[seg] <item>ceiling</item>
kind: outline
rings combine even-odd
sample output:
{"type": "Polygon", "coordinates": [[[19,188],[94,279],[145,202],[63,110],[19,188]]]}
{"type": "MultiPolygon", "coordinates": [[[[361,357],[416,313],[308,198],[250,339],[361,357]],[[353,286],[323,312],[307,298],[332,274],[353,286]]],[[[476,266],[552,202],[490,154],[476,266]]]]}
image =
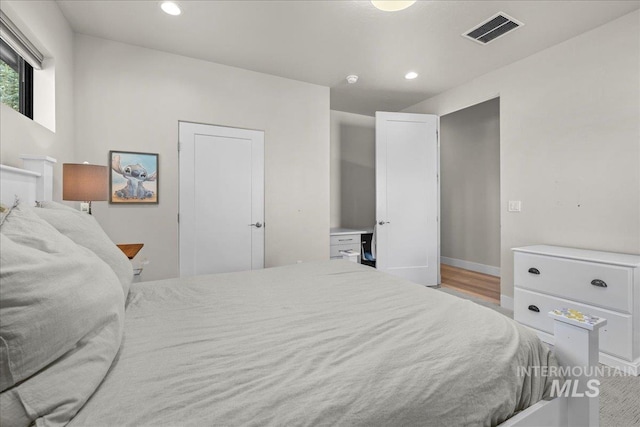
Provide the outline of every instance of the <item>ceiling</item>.
{"type": "Polygon", "coordinates": [[[640,1],[419,1],[408,9],[398,12],[383,12],[374,8],[369,1],[344,0],[288,1],[193,1],[177,0],[184,13],[176,17],[164,14],[155,0],[131,1],[57,0],[64,14],[76,32],[330,87],[332,109],[370,115],[377,111],[398,111],[446,90],[580,34],[639,8],[640,1]],[[522,27],[484,46],[461,37],[462,33],[501,11],[524,23],[522,27]],[[360,78],[356,84],[348,85],[344,77],[356,73],[360,78]],[[404,80],[404,74],[415,70],[420,76],[414,80],[404,80]]]}

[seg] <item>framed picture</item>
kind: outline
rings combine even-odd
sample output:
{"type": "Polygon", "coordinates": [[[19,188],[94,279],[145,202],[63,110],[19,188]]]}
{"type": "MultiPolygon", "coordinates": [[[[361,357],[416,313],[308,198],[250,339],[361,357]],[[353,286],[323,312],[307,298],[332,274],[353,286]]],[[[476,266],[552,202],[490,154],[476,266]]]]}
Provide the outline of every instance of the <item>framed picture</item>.
{"type": "Polygon", "coordinates": [[[109,151],[110,177],[110,190],[109,203],[116,204],[158,204],[159,163],[157,153],[149,153],[118,151],[109,151]]]}

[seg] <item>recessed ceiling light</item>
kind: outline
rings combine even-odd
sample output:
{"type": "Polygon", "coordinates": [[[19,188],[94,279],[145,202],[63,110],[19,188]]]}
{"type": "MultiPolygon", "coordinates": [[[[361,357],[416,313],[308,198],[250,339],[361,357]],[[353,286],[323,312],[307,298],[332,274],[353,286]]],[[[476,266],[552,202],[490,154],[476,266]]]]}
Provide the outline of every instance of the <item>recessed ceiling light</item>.
{"type": "Polygon", "coordinates": [[[175,3],[170,1],[166,1],[162,3],[161,2],[161,7],[164,12],[170,15],[176,16],[181,14],[181,10],[179,6],[175,3]]]}
{"type": "Polygon", "coordinates": [[[418,77],[418,73],[411,71],[412,72],[408,72],[405,76],[405,79],[411,80],[416,78],[418,77]]]}
{"type": "Polygon", "coordinates": [[[399,11],[407,8],[414,4],[417,0],[371,0],[371,2],[374,6],[380,10],[390,12],[399,11]]]}

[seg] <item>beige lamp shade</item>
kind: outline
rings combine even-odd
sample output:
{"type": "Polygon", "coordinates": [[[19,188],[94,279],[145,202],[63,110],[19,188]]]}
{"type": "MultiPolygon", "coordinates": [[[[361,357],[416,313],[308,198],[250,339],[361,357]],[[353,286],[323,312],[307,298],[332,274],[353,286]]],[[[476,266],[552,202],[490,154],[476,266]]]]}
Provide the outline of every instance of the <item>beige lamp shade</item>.
{"type": "Polygon", "coordinates": [[[108,200],[108,167],[104,166],[88,164],[73,164],[67,163],[63,165],[63,200],[76,201],[104,201],[108,200]]]}

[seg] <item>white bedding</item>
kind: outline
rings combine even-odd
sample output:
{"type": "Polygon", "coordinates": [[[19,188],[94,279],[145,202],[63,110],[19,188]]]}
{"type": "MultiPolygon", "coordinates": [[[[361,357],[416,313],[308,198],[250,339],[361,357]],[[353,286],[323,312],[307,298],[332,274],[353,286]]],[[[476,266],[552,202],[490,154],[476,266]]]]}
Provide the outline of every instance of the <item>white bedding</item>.
{"type": "Polygon", "coordinates": [[[479,305],[345,261],[331,261],[296,265],[257,271],[133,284],[126,315],[124,338],[120,353],[105,380],[70,425],[74,426],[167,425],[236,426],[358,425],[367,426],[458,425],[495,425],[542,398],[550,379],[517,377],[517,366],[556,364],[551,354],[535,335],[506,317],[479,305]]]}

